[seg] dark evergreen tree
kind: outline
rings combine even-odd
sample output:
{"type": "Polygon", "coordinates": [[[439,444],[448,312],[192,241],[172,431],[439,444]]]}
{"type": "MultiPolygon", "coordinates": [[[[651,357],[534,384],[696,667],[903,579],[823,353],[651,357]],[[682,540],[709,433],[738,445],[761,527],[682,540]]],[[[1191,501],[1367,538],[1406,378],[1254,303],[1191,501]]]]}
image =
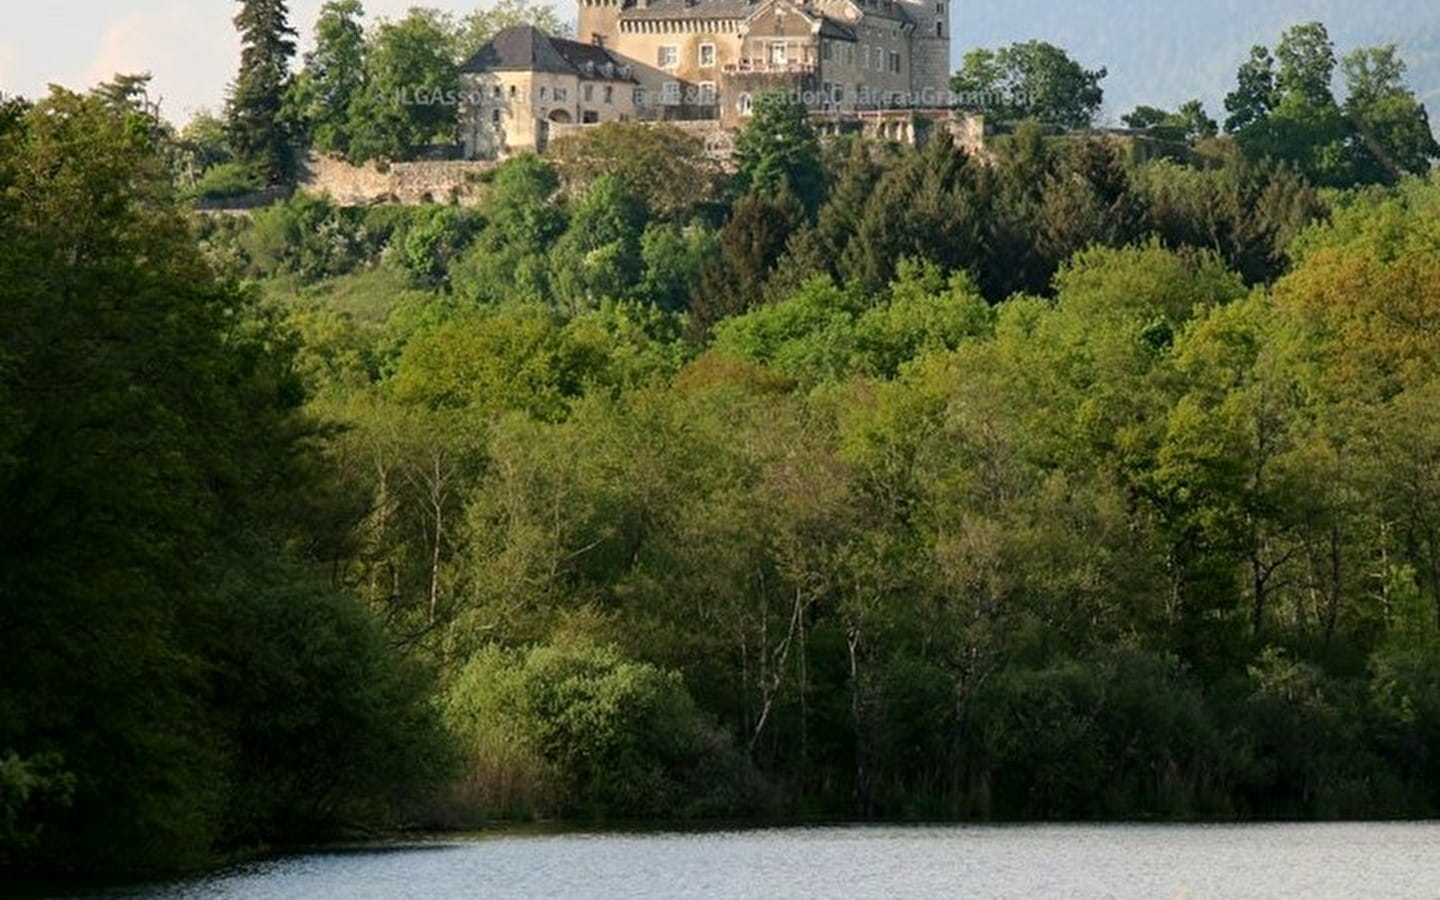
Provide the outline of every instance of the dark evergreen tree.
{"type": "Polygon", "coordinates": [[[754,191],[737,201],[732,217],[721,230],[718,239],[718,254],[705,269],[692,301],[691,322],[692,337],[704,337],[714,324],[724,318],[739,314],[762,301],[767,279],[791,236],[805,226],[805,210],[798,198],[784,186],[774,198],[754,191]]]}
{"type": "Polygon", "coordinates": [[[993,199],[994,177],[987,167],[968,156],[949,141],[939,137],[928,142],[921,150],[904,158],[880,179],[867,203],[855,237],[847,247],[840,261],[842,274],[870,290],[879,290],[889,282],[899,261],[907,256],[930,260],[946,271],[979,268],[988,208],[993,199]]]}
{"type": "Polygon", "coordinates": [[[239,0],[242,10],[233,18],[242,40],[241,66],[228,100],[227,121],[230,142],[241,162],[251,167],[257,176],[272,184],[283,183],[292,176],[294,164],[290,134],[283,113],[284,100],[289,84],[289,62],[295,51],[296,31],[289,25],[286,0],[239,0]]]}

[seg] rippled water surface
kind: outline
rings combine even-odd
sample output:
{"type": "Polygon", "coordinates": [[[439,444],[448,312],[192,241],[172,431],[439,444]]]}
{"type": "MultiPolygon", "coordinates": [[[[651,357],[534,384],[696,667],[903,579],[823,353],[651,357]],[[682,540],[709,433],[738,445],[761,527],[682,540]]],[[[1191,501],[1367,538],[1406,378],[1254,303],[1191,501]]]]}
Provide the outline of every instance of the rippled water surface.
{"type": "Polygon", "coordinates": [[[1440,824],[1325,824],[1241,826],[1055,826],[829,827],[687,833],[498,835],[303,855],[244,865],[202,878],[87,896],[189,900],[292,900],[296,898],[485,898],[596,898],[600,900],[679,900],[683,898],[877,898],[1234,898],[1440,898],[1440,824]]]}

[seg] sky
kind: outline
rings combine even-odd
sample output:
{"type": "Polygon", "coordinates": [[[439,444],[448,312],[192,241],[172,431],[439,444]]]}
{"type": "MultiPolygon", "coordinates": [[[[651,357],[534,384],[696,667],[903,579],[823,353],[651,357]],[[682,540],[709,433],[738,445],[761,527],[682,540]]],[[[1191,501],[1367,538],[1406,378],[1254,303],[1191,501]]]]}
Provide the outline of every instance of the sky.
{"type": "MultiPolygon", "coordinates": [[[[163,114],[172,121],[185,122],[198,109],[218,110],[238,65],[239,41],[231,20],[239,4],[233,0],[0,0],[0,92],[34,97],[43,96],[51,82],[78,89],[92,86],[120,72],[150,71],[153,75],[151,97],[160,101],[163,114]]],[[[421,5],[464,13],[487,5],[487,0],[364,0],[368,20],[400,17],[410,6],[421,5]]],[[[306,49],[322,0],[290,0],[291,23],[301,32],[301,50],[306,49]]],[[[556,4],[571,19],[574,15],[574,0],[556,4]]]]}

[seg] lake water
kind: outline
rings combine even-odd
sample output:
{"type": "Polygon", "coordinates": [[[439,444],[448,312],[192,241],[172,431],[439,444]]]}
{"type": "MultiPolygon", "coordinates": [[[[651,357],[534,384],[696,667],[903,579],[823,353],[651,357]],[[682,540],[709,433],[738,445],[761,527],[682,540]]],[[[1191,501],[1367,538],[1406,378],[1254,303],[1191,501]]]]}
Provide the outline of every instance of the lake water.
{"type": "Polygon", "coordinates": [[[1440,898],[1440,823],[1231,826],[870,826],[652,833],[497,834],[294,856],[243,865],[197,879],[88,895],[92,897],[225,900],[306,900],[427,898],[652,900],[894,898],[1217,898],[1338,898],[1440,898]]]}

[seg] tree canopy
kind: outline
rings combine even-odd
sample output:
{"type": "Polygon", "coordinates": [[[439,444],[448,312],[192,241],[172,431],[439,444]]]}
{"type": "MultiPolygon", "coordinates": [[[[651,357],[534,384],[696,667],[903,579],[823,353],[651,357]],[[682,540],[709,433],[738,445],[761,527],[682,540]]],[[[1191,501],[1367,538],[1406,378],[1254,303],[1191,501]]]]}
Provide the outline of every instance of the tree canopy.
{"type": "Polygon", "coordinates": [[[978,106],[998,121],[1015,121],[1030,118],[1073,129],[1081,129],[1091,125],[1103,101],[1103,90],[1099,84],[1107,75],[1105,68],[1087,70],[1063,49],[1047,42],[1032,39],[996,49],[978,48],[966,54],[959,69],[951,79],[951,90],[960,95],[963,103],[978,106]]]}
{"type": "Polygon", "coordinates": [[[1267,157],[1294,165],[1316,184],[1341,187],[1359,184],[1394,183],[1407,174],[1425,174],[1440,154],[1425,108],[1403,82],[1405,67],[1393,45],[1358,49],[1343,58],[1347,98],[1342,105],[1330,89],[1337,66],[1336,51],[1323,24],[1313,21],[1286,30],[1273,53],[1258,45],[1237,73],[1237,89],[1226,96],[1226,128],[1247,155],[1256,159],[1267,157]]]}

